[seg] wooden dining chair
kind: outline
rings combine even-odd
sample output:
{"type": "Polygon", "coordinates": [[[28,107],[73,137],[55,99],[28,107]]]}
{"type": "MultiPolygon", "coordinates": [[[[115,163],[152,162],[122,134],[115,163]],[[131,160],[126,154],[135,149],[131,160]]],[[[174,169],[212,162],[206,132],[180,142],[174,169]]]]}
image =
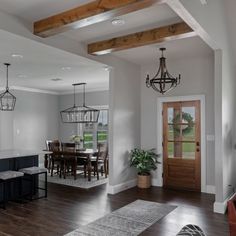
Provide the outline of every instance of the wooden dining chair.
{"type": "Polygon", "coordinates": [[[91,163],[93,168],[94,176],[98,175],[97,176],[97,180],[99,180],[99,170],[100,170],[102,177],[105,172],[105,176],[107,179],[108,171],[108,148],[107,144],[103,144],[99,143],[98,146],[98,151],[96,156],[95,156],[91,159],[91,163]]]}
{"type": "Polygon", "coordinates": [[[55,166],[57,171],[56,173],[61,177],[63,165],[64,165],[64,161],[60,153],[59,153],[61,149],[60,148],[60,142],[58,140],[52,141],[54,142],[49,143],[49,150],[53,152],[50,156],[51,156],[50,161],[49,159],[49,164],[51,171],[51,177],[52,175],[53,177],[55,166]]]}
{"type": "Polygon", "coordinates": [[[63,172],[64,180],[66,177],[66,175],[72,172],[73,175],[76,175],[76,157],[74,153],[75,153],[75,143],[61,143],[62,150],[63,154],[64,161],[63,172]]]}
{"type": "Polygon", "coordinates": [[[77,158],[76,152],[76,148],[74,143],[62,143],[62,151],[65,152],[64,159],[64,178],[66,178],[66,174],[71,172],[73,174],[75,181],[77,178],[77,170],[79,169],[83,169],[85,178],[86,176],[86,168],[87,162],[85,158],[77,158]],[[73,154],[74,152],[74,156],[73,154]]]}

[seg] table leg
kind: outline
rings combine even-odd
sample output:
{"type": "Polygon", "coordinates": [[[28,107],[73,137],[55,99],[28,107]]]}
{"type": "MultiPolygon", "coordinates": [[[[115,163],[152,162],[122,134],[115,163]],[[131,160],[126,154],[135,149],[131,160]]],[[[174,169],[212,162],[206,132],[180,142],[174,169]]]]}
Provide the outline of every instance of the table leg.
{"type": "Polygon", "coordinates": [[[74,161],[74,166],[72,167],[73,169],[74,180],[76,180],[77,176],[76,177],[77,173],[77,158],[75,158],[74,161]]]}
{"type": "Polygon", "coordinates": [[[46,153],[44,156],[44,167],[47,168],[48,168],[48,155],[46,153]]]}
{"type": "Polygon", "coordinates": [[[91,162],[90,155],[88,158],[88,181],[91,181],[91,170],[92,172],[91,162]]]}

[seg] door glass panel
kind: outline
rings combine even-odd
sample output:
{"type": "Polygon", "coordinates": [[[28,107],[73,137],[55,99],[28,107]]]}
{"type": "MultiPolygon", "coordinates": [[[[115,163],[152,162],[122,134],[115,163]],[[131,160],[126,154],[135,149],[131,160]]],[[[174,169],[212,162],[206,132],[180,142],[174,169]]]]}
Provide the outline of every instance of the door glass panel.
{"type": "Polygon", "coordinates": [[[195,122],[195,107],[182,107],[182,122],[184,123],[195,122]]]}
{"type": "Polygon", "coordinates": [[[177,108],[169,107],[167,113],[168,123],[170,124],[177,123],[181,123],[180,110],[181,109],[177,108]]]}
{"type": "Polygon", "coordinates": [[[194,143],[182,143],[182,158],[185,159],[189,159],[194,160],[195,158],[195,154],[196,144],[194,143]]]}
{"type": "Polygon", "coordinates": [[[170,106],[167,110],[167,117],[168,115],[167,120],[168,118],[168,123],[173,123],[174,111],[175,110],[171,107],[170,106]]]}
{"type": "Polygon", "coordinates": [[[185,124],[187,125],[182,125],[182,141],[195,141],[195,124],[185,124]]]}
{"type": "Polygon", "coordinates": [[[196,145],[195,143],[177,142],[168,142],[168,158],[176,158],[189,159],[194,160],[195,158],[195,153],[196,145]]]}
{"type": "Polygon", "coordinates": [[[182,125],[176,124],[174,125],[168,125],[168,140],[171,141],[195,141],[195,125],[193,124],[184,124],[182,125]]]}
{"type": "Polygon", "coordinates": [[[180,125],[174,124],[176,125],[168,125],[168,140],[171,141],[176,140],[180,141],[181,140],[180,129],[179,131],[180,125]]]}
{"type": "Polygon", "coordinates": [[[168,142],[168,158],[173,158],[174,157],[173,153],[174,154],[173,150],[174,152],[174,143],[172,142],[168,142]]]}

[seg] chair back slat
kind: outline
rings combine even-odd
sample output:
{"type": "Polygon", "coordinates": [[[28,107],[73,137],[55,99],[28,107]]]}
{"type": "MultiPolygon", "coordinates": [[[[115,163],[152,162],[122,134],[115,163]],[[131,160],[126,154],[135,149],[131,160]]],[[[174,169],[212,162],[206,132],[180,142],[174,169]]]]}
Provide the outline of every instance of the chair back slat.
{"type": "Polygon", "coordinates": [[[49,144],[49,150],[54,152],[55,151],[60,151],[60,142],[57,140],[55,140],[50,143],[49,144]]]}
{"type": "Polygon", "coordinates": [[[64,152],[75,152],[75,143],[61,143],[63,153],[64,152]]]}

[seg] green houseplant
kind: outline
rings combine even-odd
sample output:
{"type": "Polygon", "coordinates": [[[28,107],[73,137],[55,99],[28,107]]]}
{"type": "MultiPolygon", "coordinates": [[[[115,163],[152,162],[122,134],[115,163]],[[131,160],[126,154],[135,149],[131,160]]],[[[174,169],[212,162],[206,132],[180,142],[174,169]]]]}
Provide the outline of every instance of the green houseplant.
{"type": "Polygon", "coordinates": [[[150,174],[152,170],[156,170],[157,168],[157,164],[160,163],[158,160],[159,155],[155,153],[155,149],[145,150],[136,148],[132,150],[131,151],[131,155],[130,166],[132,166],[136,168],[138,172],[138,187],[143,188],[149,188],[151,185],[151,174],[150,174]]]}

